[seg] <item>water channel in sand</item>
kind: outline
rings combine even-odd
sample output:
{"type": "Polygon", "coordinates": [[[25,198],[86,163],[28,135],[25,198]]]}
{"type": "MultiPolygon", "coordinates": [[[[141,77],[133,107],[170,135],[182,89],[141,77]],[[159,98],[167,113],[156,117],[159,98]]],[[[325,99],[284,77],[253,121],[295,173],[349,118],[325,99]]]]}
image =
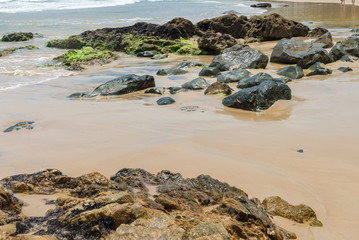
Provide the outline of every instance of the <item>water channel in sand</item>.
{"type": "MultiPolygon", "coordinates": [[[[339,62],[327,65],[331,70],[343,66],[352,67],[354,71],[346,73],[335,71],[329,76],[306,77],[289,83],[293,94],[293,101],[278,101],[270,110],[257,113],[223,108],[220,96],[204,96],[202,91],[185,92],[174,95],[177,103],[169,106],[156,106],[158,96],[146,95],[140,92],[118,97],[97,98],[92,100],[68,100],[65,96],[77,91],[85,91],[124,73],[149,74],[154,75],[158,69],[173,66],[185,59],[208,64],[212,59],[208,57],[174,57],[156,62],[124,55],[113,65],[68,77],[62,77],[48,82],[0,92],[0,128],[4,129],[15,122],[26,120],[35,120],[34,129],[30,131],[25,130],[8,134],[0,133],[0,178],[19,173],[34,172],[44,168],[57,168],[73,177],[96,170],[108,176],[125,167],[138,167],[154,172],[164,169],[182,173],[186,177],[207,174],[241,188],[251,196],[262,198],[277,194],[293,204],[304,203],[310,205],[316,212],[324,227],[314,228],[277,219],[281,225],[297,233],[300,239],[354,239],[358,236],[359,166],[356,145],[359,141],[359,97],[359,62],[349,63],[339,62]],[[197,111],[181,111],[186,106],[197,106],[197,111]],[[304,153],[298,153],[297,149],[303,149],[304,153]]],[[[156,77],[157,86],[177,86],[198,76],[198,69],[182,77],[156,77]]],[[[326,19],[306,17],[316,26],[323,22],[332,28],[341,27],[333,31],[336,40],[350,34],[345,20],[342,26],[333,25],[325,10],[326,19]]],[[[269,55],[275,43],[252,44],[269,55]]],[[[265,71],[273,75],[280,66],[271,63],[265,71]]],[[[251,70],[254,74],[260,70],[251,70]]],[[[208,78],[212,83],[216,79],[208,78]]]]}

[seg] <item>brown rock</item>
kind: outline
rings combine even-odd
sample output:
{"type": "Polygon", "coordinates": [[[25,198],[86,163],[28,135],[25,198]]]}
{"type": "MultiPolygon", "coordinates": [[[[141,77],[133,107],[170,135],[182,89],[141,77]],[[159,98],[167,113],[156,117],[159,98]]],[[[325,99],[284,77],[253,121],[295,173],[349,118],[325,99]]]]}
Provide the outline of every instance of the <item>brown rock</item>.
{"type": "Polygon", "coordinates": [[[1,240],[5,240],[10,238],[10,236],[14,236],[16,233],[16,225],[14,224],[6,224],[8,225],[4,225],[0,226],[0,238],[1,240]]]}
{"type": "Polygon", "coordinates": [[[312,226],[321,226],[323,225],[317,218],[315,213],[313,209],[306,205],[302,204],[295,206],[290,204],[284,200],[277,196],[272,196],[274,197],[269,197],[263,200],[263,204],[267,212],[268,212],[273,215],[280,216],[301,223],[308,223],[312,226]]]}
{"type": "Polygon", "coordinates": [[[225,49],[233,46],[237,44],[237,42],[235,38],[228,34],[218,33],[206,33],[206,34],[199,38],[198,41],[198,47],[203,50],[208,52],[209,54],[213,54],[215,55],[220,53],[225,49]]]}
{"type": "Polygon", "coordinates": [[[217,94],[226,95],[231,95],[233,90],[226,84],[221,82],[216,82],[212,84],[205,90],[204,94],[207,95],[213,95],[217,94]]]}
{"type": "Polygon", "coordinates": [[[126,203],[134,203],[134,200],[130,193],[126,191],[122,191],[124,192],[112,193],[107,193],[94,199],[94,202],[97,204],[104,205],[113,203],[117,203],[121,204],[126,203]]]}
{"type": "Polygon", "coordinates": [[[16,213],[20,213],[23,203],[11,194],[4,186],[0,184],[0,210],[8,211],[16,213]]]}
{"type": "Polygon", "coordinates": [[[10,240],[57,240],[57,238],[53,236],[45,235],[40,235],[42,236],[36,235],[20,234],[10,240]]]}
{"type": "Polygon", "coordinates": [[[316,28],[315,28],[309,31],[307,35],[307,37],[319,37],[329,32],[328,31],[328,30],[324,28],[318,27],[316,28]]]}
{"type": "Polygon", "coordinates": [[[161,196],[157,196],[155,199],[156,202],[162,205],[165,210],[169,211],[176,210],[180,210],[182,209],[180,205],[174,201],[167,198],[161,196]]]}
{"type": "Polygon", "coordinates": [[[183,236],[183,240],[205,239],[215,239],[228,240],[231,238],[230,237],[227,231],[221,223],[203,222],[193,228],[183,236]]]}
{"type": "Polygon", "coordinates": [[[172,20],[161,26],[157,31],[160,34],[164,34],[167,38],[171,39],[188,38],[192,37],[195,33],[196,31],[195,27],[192,22],[186,19],[182,18],[178,17],[180,18],[175,18],[172,20]]]}

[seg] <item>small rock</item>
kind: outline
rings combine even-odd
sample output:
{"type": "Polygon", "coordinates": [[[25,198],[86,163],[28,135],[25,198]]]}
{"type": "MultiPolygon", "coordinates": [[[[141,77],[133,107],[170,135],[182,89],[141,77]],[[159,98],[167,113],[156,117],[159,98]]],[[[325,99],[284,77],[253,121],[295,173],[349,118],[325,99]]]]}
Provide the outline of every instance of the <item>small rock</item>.
{"type": "Polygon", "coordinates": [[[192,112],[196,111],[200,108],[197,106],[184,106],[186,107],[181,107],[180,109],[181,111],[192,112]]]}
{"type": "Polygon", "coordinates": [[[29,32],[17,32],[13,33],[7,34],[2,37],[1,41],[6,42],[14,42],[23,41],[27,41],[33,38],[34,37],[33,33],[29,32]]]}
{"type": "Polygon", "coordinates": [[[168,90],[169,90],[171,94],[176,94],[180,92],[184,92],[189,90],[187,89],[186,89],[179,87],[169,87],[168,90]]]}
{"type": "Polygon", "coordinates": [[[250,7],[259,8],[271,8],[272,7],[271,3],[256,3],[258,4],[250,5],[250,7]]]}
{"type": "Polygon", "coordinates": [[[204,94],[207,95],[213,95],[217,94],[226,95],[231,95],[233,90],[226,84],[222,82],[216,82],[212,84],[205,90],[204,94]]]}
{"type": "Polygon", "coordinates": [[[237,11],[233,10],[228,10],[230,11],[226,11],[221,14],[234,14],[238,15],[241,14],[237,11]]]}
{"type": "Polygon", "coordinates": [[[221,70],[216,67],[206,67],[208,68],[204,68],[200,71],[199,76],[204,76],[213,77],[217,76],[220,72],[220,71],[221,70]]]}
{"type": "Polygon", "coordinates": [[[152,51],[146,51],[140,52],[135,55],[138,57],[149,57],[151,58],[158,54],[159,53],[155,50],[150,50],[152,51]]]}
{"type": "Polygon", "coordinates": [[[156,88],[151,88],[145,91],[145,94],[156,94],[163,95],[165,91],[165,88],[161,87],[154,87],[156,88]]]}
{"type": "Polygon", "coordinates": [[[33,127],[34,121],[22,121],[24,122],[19,122],[14,125],[9,127],[2,132],[6,133],[14,131],[17,131],[21,129],[26,129],[30,130],[34,128],[33,127]]]}
{"type": "Polygon", "coordinates": [[[88,93],[84,92],[77,92],[73,93],[71,95],[67,96],[67,98],[71,98],[76,99],[85,97],[88,93]]]}
{"type": "Polygon", "coordinates": [[[182,84],[182,88],[187,89],[194,90],[198,90],[207,88],[210,84],[203,78],[197,78],[189,82],[182,84]]]}
{"type": "Polygon", "coordinates": [[[166,52],[166,54],[158,54],[152,57],[152,59],[157,60],[164,59],[168,57],[169,56],[166,52]]]}
{"type": "Polygon", "coordinates": [[[162,69],[157,72],[157,75],[162,75],[160,76],[169,75],[179,75],[184,74],[189,72],[184,69],[186,69],[194,67],[202,66],[204,65],[194,62],[189,62],[185,61],[172,68],[166,69],[162,69]]]}
{"type": "Polygon", "coordinates": [[[345,62],[354,62],[353,58],[349,55],[345,55],[343,56],[338,60],[345,62]]]}
{"type": "Polygon", "coordinates": [[[297,150],[298,153],[304,153],[304,150],[302,149],[297,150]]]}
{"type": "Polygon", "coordinates": [[[235,69],[227,73],[223,74],[219,74],[217,77],[217,82],[222,82],[226,83],[237,82],[243,79],[248,78],[252,75],[248,70],[239,68],[240,69],[235,69]]]}
{"type": "Polygon", "coordinates": [[[338,69],[338,70],[344,72],[353,71],[353,69],[349,67],[341,67],[339,68],[338,69]]]}
{"type": "Polygon", "coordinates": [[[329,32],[327,29],[319,27],[318,27],[316,28],[315,28],[310,31],[309,32],[307,36],[308,37],[320,37],[325,34],[329,32]]]}
{"type": "Polygon", "coordinates": [[[350,36],[352,37],[348,37],[336,43],[329,53],[332,59],[335,61],[341,58],[345,55],[351,55],[349,56],[359,57],[359,38],[354,36],[350,36]]]}
{"type": "Polygon", "coordinates": [[[296,65],[294,66],[290,66],[282,68],[277,71],[277,74],[280,75],[293,79],[299,79],[303,77],[304,76],[303,69],[300,67],[296,65]]]}
{"type": "Polygon", "coordinates": [[[169,97],[164,97],[157,100],[157,102],[158,105],[167,105],[175,103],[175,100],[173,98],[169,97]]]}
{"type": "Polygon", "coordinates": [[[271,81],[273,80],[272,76],[266,73],[259,73],[255,75],[248,78],[243,79],[238,82],[237,88],[247,88],[255,86],[260,84],[265,81],[271,81]]]}
{"type": "Polygon", "coordinates": [[[325,75],[332,74],[332,70],[328,69],[329,68],[325,68],[325,65],[319,62],[317,62],[308,68],[310,69],[308,70],[312,71],[305,76],[321,75],[325,75]]]}
{"type": "Polygon", "coordinates": [[[351,29],[350,32],[359,33],[359,29],[351,29]]]}

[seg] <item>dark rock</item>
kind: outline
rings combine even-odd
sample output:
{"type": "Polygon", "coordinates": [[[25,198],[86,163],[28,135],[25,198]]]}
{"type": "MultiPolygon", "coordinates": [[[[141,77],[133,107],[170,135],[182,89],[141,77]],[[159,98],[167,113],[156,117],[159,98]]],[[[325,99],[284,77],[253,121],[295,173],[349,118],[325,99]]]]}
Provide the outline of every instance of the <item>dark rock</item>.
{"type": "Polygon", "coordinates": [[[218,75],[221,71],[216,67],[206,67],[208,68],[204,68],[200,71],[199,76],[203,76],[214,77],[218,75]]]}
{"type": "Polygon", "coordinates": [[[165,88],[161,87],[154,87],[156,88],[152,88],[145,91],[145,94],[156,94],[163,95],[165,91],[165,88]]]}
{"type": "Polygon", "coordinates": [[[273,215],[280,216],[301,223],[308,223],[312,226],[323,226],[323,225],[317,218],[315,213],[312,208],[303,204],[302,204],[295,206],[289,204],[289,203],[277,196],[273,196],[275,197],[269,197],[263,200],[263,204],[267,212],[268,212],[273,215]]]}
{"type": "Polygon", "coordinates": [[[166,69],[162,69],[157,72],[157,75],[162,75],[160,76],[169,75],[179,75],[184,74],[189,72],[185,70],[193,67],[203,66],[203,65],[198,63],[192,62],[187,62],[185,61],[172,68],[166,69]]]}
{"type": "Polygon", "coordinates": [[[250,5],[250,7],[259,8],[271,8],[272,7],[271,3],[256,3],[258,4],[250,5]]]}
{"type": "Polygon", "coordinates": [[[203,50],[209,53],[210,54],[216,55],[226,48],[232,47],[233,46],[237,44],[237,43],[236,39],[231,36],[232,35],[221,33],[213,33],[209,32],[204,35],[198,39],[198,47],[203,50]]]}
{"type": "Polygon", "coordinates": [[[212,84],[205,90],[204,94],[207,95],[214,95],[218,94],[225,95],[231,95],[233,90],[226,84],[222,82],[216,82],[212,84]]]}
{"type": "Polygon", "coordinates": [[[242,45],[241,43],[237,43],[237,44],[231,47],[223,49],[222,53],[226,53],[235,51],[239,51],[246,47],[249,48],[249,46],[247,45],[242,45]]]}
{"type": "Polygon", "coordinates": [[[255,111],[268,109],[271,106],[278,100],[291,100],[291,90],[288,86],[283,83],[272,81],[265,81],[259,85],[249,88],[244,89],[235,93],[228,97],[224,98],[222,102],[224,106],[228,107],[244,109],[245,110],[255,111]]]}
{"type": "Polygon", "coordinates": [[[76,99],[85,97],[88,93],[89,92],[76,92],[66,97],[69,98],[76,99]]]}
{"type": "Polygon", "coordinates": [[[39,48],[33,45],[29,45],[27,46],[19,47],[7,48],[3,50],[0,51],[0,57],[2,57],[12,53],[18,50],[26,49],[27,50],[35,50],[39,49],[39,48]]]}
{"type": "Polygon", "coordinates": [[[247,88],[255,86],[260,84],[265,81],[271,81],[273,80],[272,76],[266,73],[259,73],[255,75],[248,78],[243,79],[238,82],[237,88],[247,88]]]}
{"type": "Polygon", "coordinates": [[[203,89],[207,88],[210,84],[203,78],[197,78],[195,79],[190,81],[183,84],[182,83],[182,88],[186,89],[195,90],[203,89]]]}
{"type": "Polygon", "coordinates": [[[24,122],[19,122],[14,125],[9,127],[2,132],[6,133],[14,131],[17,131],[21,129],[25,129],[32,130],[33,128],[34,121],[22,121],[24,122]]]}
{"type": "Polygon", "coordinates": [[[354,62],[353,58],[349,55],[345,55],[343,56],[338,60],[345,62],[354,62]]]}
{"type": "Polygon", "coordinates": [[[153,51],[148,51],[140,52],[135,55],[138,57],[149,57],[151,58],[158,54],[159,53],[155,50],[151,50],[153,51]]]}
{"type": "Polygon", "coordinates": [[[273,81],[285,83],[285,84],[292,81],[292,79],[287,77],[282,77],[278,78],[273,78],[273,81]]]}
{"type": "Polygon", "coordinates": [[[354,57],[359,57],[359,38],[357,37],[352,37],[354,36],[350,37],[347,37],[347,38],[336,43],[330,52],[330,56],[332,57],[334,61],[336,61],[341,58],[345,55],[356,56],[354,57]]]}
{"type": "Polygon", "coordinates": [[[298,153],[304,153],[304,150],[302,149],[297,150],[298,153]]]}
{"type": "Polygon", "coordinates": [[[81,39],[77,36],[70,36],[69,38],[65,39],[58,39],[52,40],[47,43],[47,47],[57,48],[64,49],[79,49],[83,48],[86,44],[84,41],[80,40],[81,39]]]}
{"type": "Polygon", "coordinates": [[[24,203],[19,200],[9,191],[1,184],[0,185],[0,210],[11,213],[20,213],[23,205],[23,204],[24,203]]]}
{"type": "Polygon", "coordinates": [[[328,32],[322,35],[312,43],[319,44],[324,48],[329,48],[333,47],[334,44],[333,43],[332,36],[330,32],[328,32]]]}
{"type": "Polygon", "coordinates": [[[27,41],[31,39],[33,39],[34,36],[33,33],[29,32],[17,32],[13,33],[7,34],[2,37],[1,41],[6,42],[14,42],[23,41],[27,41]]]}
{"type": "Polygon", "coordinates": [[[351,29],[350,32],[359,33],[359,29],[351,29]]]}
{"type": "Polygon", "coordinates": [[[169,90],[171,94],[176,94],[180,92],[184,92],[189,90],[179,87],[169,87],[168,90],[169,90]]]}
{"type": "Polygon", "coordinates": [[[312,71],[305,76],[321,75],[325,75],[332,74],[332,70],[329,69],[324,67],[324,64],[318,62],[309,67],[309,70],[312,71]]]}
{"type": "Polygon", "coordinates": [[[169,56],[166,52],[166,54],[158,54],[152,57],[152,59],[157,60],[164,59],[168,57],[169,56]]]}
{"type": "Polygon", "coordinates": [[[210,65],[210,67],[216,67],[223,71],[227,70],[231,67],[250,68],[264,68],[267,66],[268,62],[268,57],[260,51],[255,49],[247,48],[242,50],[229,52],[218,55],[213,59],[210,65]]]}
{"type": "Polygon", "coordinates": [[[301,67],[306,69],[316,62],[328,63],[332,60],[329,55],[327,51],[321,47],[312,43],[305,42],[301,39],[297,38],[293,38],[291,39],[283,39],[275,46],[271,55],[271,62],[292,64],[296,64],[301,67]]]}
{"type": "Polygon", "coordinates": [[[175,100],[173,98],[169,97],[164,97],[157,100],[157,102],[158,105],[167,105],[175,103],[175,100]]]}
{"type": "Polygon", "coordinates": [[[243,79],[248,78],[252,75],[248,70],[239,68],[240,69],[235,69],[227,73],[223,74],[219,74],[217,77],[217,82],[222,82],[226,83],[237,82],[243,79]]]}
{"type": "Polygon", "coordinates": [[[299,79],[303,77],[304,76],[303,69],[301,67],[297,66],[290,66],[282,68],[277,71],[277,74],[283,76],[293,79],[299,79]]]}
{"type": "Polygon", "coordinates": [[[338,70],[344,72],[353,71],[353,69],[349,67],[341,67],[339,68],[338,69],[338,70]]]}
{"type": "Polygon", "coordinates": [[[319,27],[315,28],[309,31],[307,35],[307,37],[320,37],[325,34],[329,32],[327,29],[319,27]]]}
{"type": "Polygon", "coordinates": [[[196,29],[192,22],[186,19],[182,18],[178,17],[180,18],[175,18],[172,20],[161,26],[155,31],[154,35],[156,36],[161,35],[166,38],[171,39],[180,39],[181,37],[186,39],[191,37],[196,33],[196,29]]]}
{"type": "Polygon", "coordinates": [[[89,97],[101,96],[114,95],[118,95],[125,94],[133,92],[152,87],[155,87],[155,81],[153,76],[146,75],[140,76],[133,74],[128,74],[130,75],[125,75],[115,79],[107,82],[101,85],[96,88],[86,96],[89,97]]]}

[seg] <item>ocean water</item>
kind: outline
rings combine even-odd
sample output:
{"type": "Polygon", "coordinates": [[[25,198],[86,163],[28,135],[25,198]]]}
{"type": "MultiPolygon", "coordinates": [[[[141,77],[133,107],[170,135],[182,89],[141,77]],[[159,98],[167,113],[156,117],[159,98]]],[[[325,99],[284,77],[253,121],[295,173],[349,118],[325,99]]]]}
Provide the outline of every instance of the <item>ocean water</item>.
{"type": "Polygon", "coordinates": [[[64,51],[46,48],[46,42],[52,39],[63,38],[86,31],[106,27],[118,27],[130,25],[142,21],[157,23],[164,23],[176,17],[183,17],[195,22],[205,19],[222,15],[225,11],[233,10],[247,16],[265,13],[266,10],[249,7],[254,1],[225,0],[221,1],[205,0],[186,0],[182,1],[176,0],[79,0],[75,1],[61,0],[0,0],[0,37],[8,32],[27,31],[43,34],[44,38],[37,38],[25,43],[8,43],[0,42],[0,50],[10,47],[22,46],[31,44],[40,47],[40,49],[31,51],[25,50],[18,51],[13,54],[0,58],[0,91],[9,90],[26,85],[39,83],[66,76],[77,74],[60,68],[43,67],[54,57],[59,55],[64,51]]]}

